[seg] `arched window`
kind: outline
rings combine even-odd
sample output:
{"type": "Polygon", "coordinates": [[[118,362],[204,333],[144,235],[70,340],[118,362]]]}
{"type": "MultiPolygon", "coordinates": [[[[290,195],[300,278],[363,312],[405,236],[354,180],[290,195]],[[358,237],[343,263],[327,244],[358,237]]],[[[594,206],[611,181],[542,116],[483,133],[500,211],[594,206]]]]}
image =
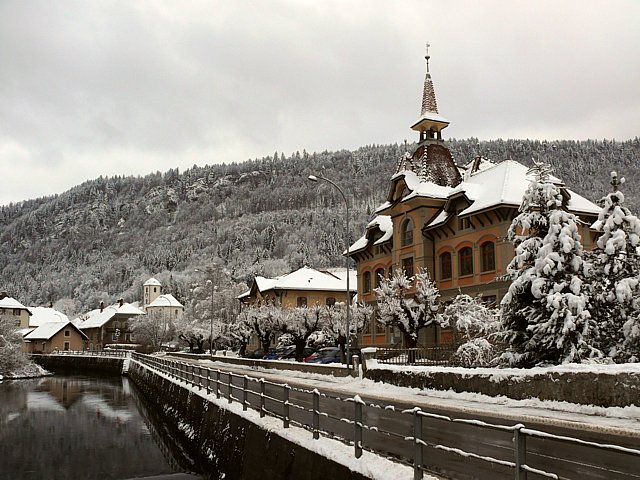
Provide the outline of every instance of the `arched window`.
{"type": "Polygon", "coordinates": [[[375,285],[377,289],[380,285],[382,278],[384,278],[384,269],[382,268],[380,268],[375,271],[375,285]]]}
{"type": "Polygon", "coordinates": [[[473,255],[471,247],[464,247],[458,252],[459,266],[459,275],[462,276],[469,275],[473,274],[473,255]]]}
{"type": "Polygon", "coordinates": [[[452,261],[450,252],[446,252],[440,255],[440,277],[442,280],[447,279],[451,279],[452,275],[452,261]]]}
{"type": "Polygon", "coordinates": [[[412,219],[408,218],[402,223],[401,234],[401,242],[402,246],[405,246],[413,244],[413,224],[412,219]]]}
{"type": "Polygon", "coordinates": [[[495,270],[495,244],[490,241],[482,244],[480,248],[481,248],[481,267],[483,272],[495,270]]]}
{"type": "Polygon", "coordinates": [[[371,272],[368,271],[364,273],[363,282],[363,291],[366,293],[370,292],[372,287],[371,278],[371,272]]]}

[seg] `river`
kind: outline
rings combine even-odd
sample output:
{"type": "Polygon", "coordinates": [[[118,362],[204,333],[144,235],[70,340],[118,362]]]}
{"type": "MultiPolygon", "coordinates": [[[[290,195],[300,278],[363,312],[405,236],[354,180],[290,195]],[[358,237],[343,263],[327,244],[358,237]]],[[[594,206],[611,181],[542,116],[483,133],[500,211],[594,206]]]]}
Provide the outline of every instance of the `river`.
{"type": "Polygon", "coordinates": [[[126,377],[114,376],[99,377],[56,375],[48,377],[30,380],[0,381],[0,479],[15,480],[26,479],[51,480],[84,479],[117,480],[173,474],[190,470],[190,460],[164,431],[163,426],[155,424],[157,416],[144,404],[135,387],[126,377]]]}

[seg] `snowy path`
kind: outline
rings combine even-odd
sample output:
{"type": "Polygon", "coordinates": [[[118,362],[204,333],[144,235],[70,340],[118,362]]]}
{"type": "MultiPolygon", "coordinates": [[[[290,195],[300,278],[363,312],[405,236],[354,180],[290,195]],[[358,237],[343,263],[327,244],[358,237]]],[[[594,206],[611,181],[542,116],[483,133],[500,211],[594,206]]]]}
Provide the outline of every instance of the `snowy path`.
{"type": "Polygon", "coordinates": [[[356,394],[377,399],[384,404],[409,404],[426,410],[433,409],[460,413],[466,416],[488,416],[504,420],[504,424],[512,424],[519,423],[554,426],[586,432],[595,432],[633,439],[640,439],[640,407],[634,406],[622,408],[616,407],[609,408],[572,404],[565,402],[541,401],[537,399],[515,400],[504,397],[494,397],[472,393],[457,393],[449,391],[413,389],[378,383],[366,379],[344,378],[299,372],[245,367],[216,361],[200,360],[201,365],[264,378],[271,381],[309,388],[316,388],[342,395],[352,396],[356,394]]]}

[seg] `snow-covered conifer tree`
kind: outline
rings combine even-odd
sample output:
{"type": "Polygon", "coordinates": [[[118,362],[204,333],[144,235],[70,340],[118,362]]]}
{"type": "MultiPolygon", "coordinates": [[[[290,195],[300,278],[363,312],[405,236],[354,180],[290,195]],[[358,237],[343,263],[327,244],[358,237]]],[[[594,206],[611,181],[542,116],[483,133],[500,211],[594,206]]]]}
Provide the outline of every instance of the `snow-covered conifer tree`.
{"type": "Polygon", "coordinates": [[[593,252],[594,288],[594,304],[593,313],[599,323],[600,333],[600,346],[605,354],[619,362],[640,360],[640,257],[637,250],[640,245],[640,220],[624,206],[624,194],[617,189],[624,182],[624,178],[618,178],[617,172],[611,172],[611,183],[613,191],[602,199],[603,208],[594,227],[600,234],[593,252]]]}
{"type": "Polygon", "coordinates": [[[407,348],[416,348],[419,330],[435,322],[440,323],[439,304],[438,298],[440,294],[435,284],[430,278],[429,273],[424,270],[409,279],[404,271],[396,270],[392,278],[381,278],[380,286],[374,290],[376,294],[379,314],[378,322],[386,326],[397,326],[404,335],[407,348]]]}
{"type": "Polygon", "coordinates": [[[578,220],[576,216],[564,210],[562,193],[559,187],[548,181],[549,169],[537,163],[533,168],[535,177],[523,199],[521,214],[514,221],[510,230],[510,238],[515,239],[516,255],[508,270],[515,277],[503,302],[503,326],[518,361],[521,365],[574,362],[601,354],[595,346],[598,328],[589,311],[589,291],[584,279],[588,272],[577,224],[578,220]],[[522,229],[521,234],[531,229],[535,229],[535,237],[530,236],[518,241],[517,229],[522,229]],[[546,233],[540,242],[539,234],[546,229],[546,233]]]}
{"type": "Polygon", "coordinates": [[[539,250],[548,231],[548,216],[551,209],[559,208],[562,204],[562,197],[558,188],[548,181],[551,171],[548,165],[534,161],[534,165],[528,170],[531,180],[526,190],[519,208],[519,213],[514,219],[508,231],[508,238],[515,248],[515,256],[507,267],[507,274],[512,281],[508,291],[501,303],[502,313],[502,329],[501,336],[509,348],[507,355],[511,358],[510,363],[518,363],[521,356],[530,337],[528,330],[529,319],[534,298],[531,291],[532,273],[531,267],[533,266],[539,250]]]}

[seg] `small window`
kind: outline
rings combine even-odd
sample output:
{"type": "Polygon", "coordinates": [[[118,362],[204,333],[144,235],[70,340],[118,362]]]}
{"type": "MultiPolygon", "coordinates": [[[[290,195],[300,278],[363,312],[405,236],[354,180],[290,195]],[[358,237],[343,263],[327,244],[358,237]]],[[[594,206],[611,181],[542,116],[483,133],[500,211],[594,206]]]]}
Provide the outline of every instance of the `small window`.
{"type": "Polygon", "coordinates": [[[381,282],[384,277],[384,269],[380,268],[381,269],[377,269],[375,273],[375,285],[377,289],[379,287],[381,282]]]}
{"type": "MultiPolygon", "coordinates": [[[[472,228],[472,224],[470,218],[468,217],[462,218],[458,217],[458,230],[462,231],[463,230],[467,230],[472,228]]],[[[459,216],[462,210],[459,210],[457,213],[459,216]]]]}
{"type": "Polygon", "coordinates": [[[63,348],[65,352],[70,350],[70,342],[66,341],[65,340],[63,348]]]}
{"type": "Polygon", "coordinates": [[[404,271],[407,278],[410,278],[414,276],[414,266],[413,257],[408,257],[403,259],[402,260],[402,267],[404,271]]]}
{"type": "Polygon", "coordinates": [[[482,301],[487,307],[491,308],[495,308],[497,305],[497,296],[495,295],[491,295],[487,296],[482,296],[482,301]]]}
{"type": "Polygon", "coordinates": [[[495,270],[495,244],[492,242],[486,242],[481,245],[481,249],[482,269],[483,272],[495,270]]]}
{"type": "Polygon", "coordinates": [[[332,307],[335,306],[336,300],[334,297],[328,297],[326,300],[326,306],[332,307]]]}
{"type": "Polygon", "coordinates": [[[112,340],[113,342],[117,342],[119,338],[119,334],[117,333],[113,333],[112,336],[112,340]]]}
{"type": "Polygon", "coordinates": [[[372,287],[371,276],[371,272],[368,271],[364,273],[363,282],[363,291],[366,293],[371,292],[372,287]]]}
{"type": "Polygon", "coordinates": [[[113,327],[117,329],[118,327],[119,329],[120,325],[118,321],[116,321],[113,323],[113,327]]]}
{"type": "Polygon", "coordinates": [[[440,278],[443,280],[452,278],[452,260],[450,252],[444,252],[440,257],[440,278]]]}
{"type": "Polygon", "coordinates": [[[154,287],[154,293],[158,292],[157,291],[157,287],[154,287]]]}
{"type": "Polygon", "coordinates": [[[458,252],[459,266],[459,272],[460,276],[473,275],[473,255],[471,247],[464,247],[458,252]]]}
{"type": "Polygon", "coordinates": [[[177,316],[179,312],[179,310],[177,309],[175,309],[175,315],[177,316]]]}
{"type": "Polygon", "coordinates": [[[297,307],[307,307],[307,297],[297,297],[297,307]]]}
{"type": "Polygon", "coordinates": [[[16,316],[20,316],[21,312],[20,309],[14,309],[13,311],[13,315],[16,316]]]}
{"type": "Polygon", "coordinates": [[[70,337],[70,330],[65,330],[64,332],[64,336],[66,337],[70,337]]]}
{"type": "Polygon", "coordinates": [[[414,230],[412,219],[408,218],[402,223],[401,234],[401,242],[402,246],[407,246],[413,244],[413,228],[414,230]]]}

